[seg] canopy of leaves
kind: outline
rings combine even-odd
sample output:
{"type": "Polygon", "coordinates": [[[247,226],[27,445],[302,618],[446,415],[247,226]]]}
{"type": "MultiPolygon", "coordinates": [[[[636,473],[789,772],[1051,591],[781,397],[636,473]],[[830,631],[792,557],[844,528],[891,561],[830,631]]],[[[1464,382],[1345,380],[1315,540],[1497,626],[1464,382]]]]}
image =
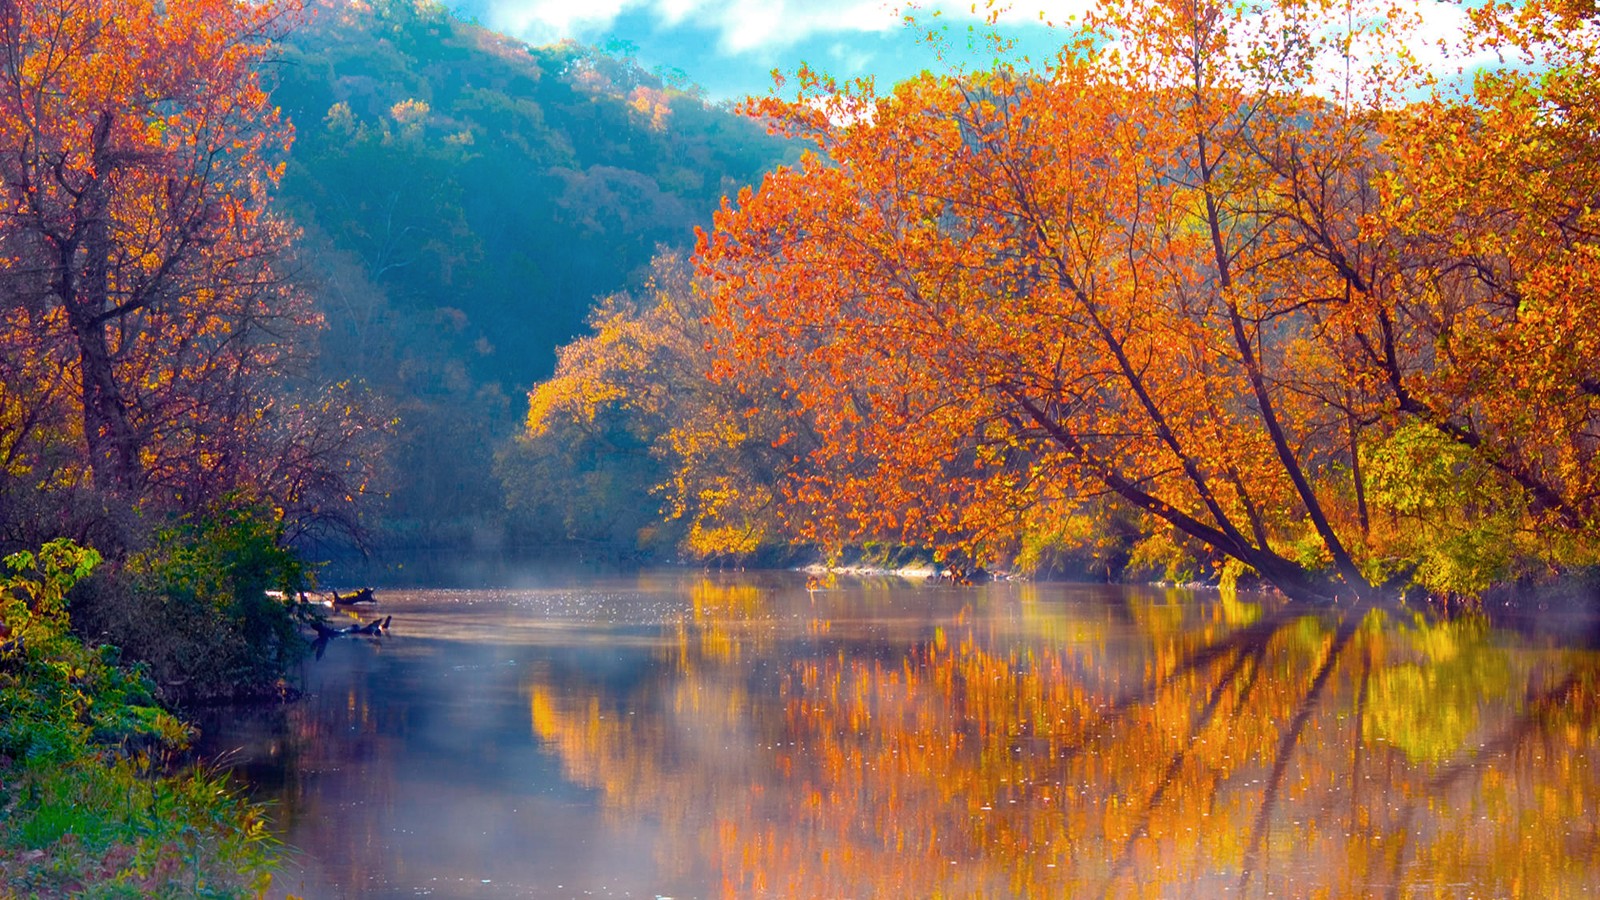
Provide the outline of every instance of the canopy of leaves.
{"type": "Polygon", "coordinates": [[[557,372],[533,390],[524,434],[501,455],[497,465],[523,538],[540,543],[581,542],[590,556],[669,558],[681,552],[696,559],[750,559],[755,553],[777,551],[784,543],[773,479],[795,457],[782,415],[743,416],[743,398],[706,378],[710,365],[704,294],[694,286],[684,257],[669,253],[658,256],[642,291],[608,297],[591,313],[590,333],[561,347],[557,372]]]}
{"type": "Polygon", "coordinates": [[[194,512],[232,494],[269,501],[285,519],[307,521],[348,516],[370,460],[344,440],[363,425],[363,416],[308,388],[299,382],[311,332],[321,324],[310,296],[292,277],[295,232],[270,203],[293,134],[266,92],[260,70],[295,10],[285,5],[206,0],[99,4],[62,0],[34,0],[0,6],[0,387],[0,544],[25,545],[54,535],[91,533],[114,555],[129,539],[113,511],[194,512]]]}
{"type": "MultiPolygon", "coordinates": [[[[1593,561],[1600,543],[1600,393],[1595,387],[1600,168],[1593,122],[1596,46],[1591,22],[1536,5],[1481,11],[1479,41],[1528,53],[1540,77],[1510,69],[1481,75],[1470,94],[1429,93],[1404,54],[1351,74],[1352,21],[1342,7],[1223,5],[1138,0],[1106,4],[1090,17],[1090,31],[1040,76],[1010,70],[913,80],[887,94],[806,77],[794,101],[764,100],[751,109],[817,147],[798,167],[780,169],[723,211],[700,247],[702,274],[713,280],[720,377],[742,388],[791,394],[822,442],[786,487],[814,535],[904,535],[994,556],[1008,551],[1026,525],[1107,493],[1144,515],[1148,533],[1168,528],[1302,596],[1368,596],[1408,579],[1434,590],[1469,594],[1517,569],[1593,561]],[[1327,88],[1326,73],[1344,60],[1343,88],[1327,88]],[[1423,466],[1395,465],[1420,449],[1423,466]]],[[[1404,46],[1398,24],[1361,37],[1404,46]]]]}

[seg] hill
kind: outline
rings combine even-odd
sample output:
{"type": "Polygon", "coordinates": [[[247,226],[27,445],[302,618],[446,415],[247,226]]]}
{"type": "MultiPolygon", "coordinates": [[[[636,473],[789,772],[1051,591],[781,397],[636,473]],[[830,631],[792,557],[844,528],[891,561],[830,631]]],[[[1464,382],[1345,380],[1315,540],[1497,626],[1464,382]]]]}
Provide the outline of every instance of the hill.
{"type": "Polygon", "coordinates": [[[709,104],[695,87],[666,81],[626,59],[573,43],[535,48],[459,19],[437,4],[383,0],[315,6],[308,23],[287,38],[273,96],[298,129],[281,198],[305,231],[301,246],[306,275],[317,283],[328,322],[320,363],[323,377],[364,381],[397,415],[390,500],[375,531],[379,545],[421,547],[499,546],[500,488],[491,475],[492,453],[523,417],[525,390],[554,369],[554,349],[581,331],[593,300],[637,281],[659,246],[684,248],[720,201],[789,153],[788,147],[725,107],[709,104]]]}

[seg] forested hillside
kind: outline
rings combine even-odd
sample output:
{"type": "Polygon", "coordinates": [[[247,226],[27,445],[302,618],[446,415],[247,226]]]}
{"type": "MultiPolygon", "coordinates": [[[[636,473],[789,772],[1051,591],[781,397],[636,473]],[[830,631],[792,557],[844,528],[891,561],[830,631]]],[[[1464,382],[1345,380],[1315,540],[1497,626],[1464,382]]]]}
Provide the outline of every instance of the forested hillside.
{"type": "Polygon", "coordinates": [[[324,378],[362,381],[387,403],[395,421],[388,502],[372,521],[378,546],[445,547],[500,544],[503,503],[491,466],[496,446],[518,427],[528,387],[554,370],[554,348],[580,332],[595,298],[635,283],[659,245],[686,248],[720,202],[782,157],[786,147],[754,124],[620,58],[573,44],[534,48],[456,18],[441,6],[400,1],[318,5],[285,42],[274,97],[297,130],[283,183],[282,204],[304,230],[301,256],[328,318],[320,364],[324,378]]]}

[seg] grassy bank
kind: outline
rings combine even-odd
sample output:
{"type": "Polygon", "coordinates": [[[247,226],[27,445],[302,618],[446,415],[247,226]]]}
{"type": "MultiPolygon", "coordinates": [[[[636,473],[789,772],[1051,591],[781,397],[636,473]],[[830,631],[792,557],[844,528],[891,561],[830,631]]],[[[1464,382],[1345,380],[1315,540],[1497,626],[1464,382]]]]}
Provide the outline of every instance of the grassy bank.
{"type": "Polygon", "coordinates": [[[121,667],[114,647],[88,648],[68,631],[66,592],[100,562],[96,552],[56,540],[35,553],[9,555],[0,574],[0,897],[226,897],[259,895],[267,888],[277,849],[259,813],[219,775],[205,771],[167,775],[159,762],[185,746],[191,732],[154,702],[152,685],[141,669],[121,667]]]}

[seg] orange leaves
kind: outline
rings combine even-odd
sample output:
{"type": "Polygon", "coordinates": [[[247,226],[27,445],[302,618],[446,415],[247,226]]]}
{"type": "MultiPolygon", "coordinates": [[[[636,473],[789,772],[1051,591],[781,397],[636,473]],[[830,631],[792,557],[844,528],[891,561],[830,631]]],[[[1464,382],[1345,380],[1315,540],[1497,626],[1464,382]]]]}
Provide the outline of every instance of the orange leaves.
{"type": "Polygon", "coordinates": [[[1370,520],[1360,456],[1407,418],[1423,418],[1490,459],[1516,489],[1575,522],[1591,514],[1597,443],[1594,398],[1579,370],[1594,344],[1579,326],[1593,294],[1595,216],[1583,199],[1600,195],[1600,156],[1588,126],[1593,81],[1555,75],[1546,87],[1512,75],[1482,79],[1475,103],[1389,107],[1408,84],[1407,63],[1375,68],[1335,104],[1318,98],[1343,17],[1321,7],[1265,11],[1155,1],[1105,5],[1093,19],[1117,48],[1064,59],[1041,78],[1002,71],[958,79],[924,76],[883,95],[811,79],[793,102],[763,101],[757,112],[810,137],[828,157],[770,175],[760,190],[721,210],[697,257],[711,285],[719,373],[737,384],[778,376],[822,441],[810,456],[816,471],[789,496],[846,532],[1004,546],[1032,505],[1069,502],[1071,491],[1039,493],[1040,483],[1099,487],[1298,593],[1369,592],[1361,567],[1370,520]],[[1553,416],[1567,436],[1529,440],[1538,416],[1553,416]]]}
{"type": "Polygon", "coordinates": [[[82,422],[79,451],[100,487],[201,503],[209,485],[229,486],[247,478],[249,448],[261,437],[275,374],[289,360],[293,331],[316,321],[305,296],[292,287],[278,262],[295,234],[270,214],[265,193],[278,178],[291,133],[262,88],[258,69],[293,5],[216,0],[80,2],[76,0],[31,0],[6,5],[0,17],[0,182],[16,215],[0,224],[0,251],[24,262],[5,275],[7,295],[63,311],[66,327],[39,351],[73,356],[81,378],[74,404],[82,422]]]}
{"type": "Polygon", "coordinates": [[[846,508],[861,530],[893,530],[906,521],[931,523],[948,541],[963,533],[990,533],[1028,503],[1014,491],[1026,481],[1007,469],[1045,452],[1016,419],[1006,428],[1015,451],[999,466],[992,451],[979,452],[1010,414],[1012,393],[1041,390],[1055,395],[1047,405],[1078,410],[1109,427],[1121,404],[1109,396],[1104,364],[1093,362],[1097,342],[1108,340],[1121,349],[1147,336],[1128,327],[1145,317],[1132,305],[1117,244],[1127,242],[1126,219],[1140,213],[1117,193],[1131,183],[1106,135],[1137,136],[1115,123],[1116,91],[1093,81],[1083,69],[1064,65],[1051,83],[1020,87],[1007,77],[966,84],[924,77],[879,102],[871,124],[852,124],[834,136],[832,169],[817,167],[771,176],[760,194],[718,217],[719,239],[702,242],[702,260],[716,279],[717,323],[725,324],[723,360],[764,368],[773,355],[785,359],[786,377],[826,440],[816,460],[831,477],[799,495],[846,508]]]}

